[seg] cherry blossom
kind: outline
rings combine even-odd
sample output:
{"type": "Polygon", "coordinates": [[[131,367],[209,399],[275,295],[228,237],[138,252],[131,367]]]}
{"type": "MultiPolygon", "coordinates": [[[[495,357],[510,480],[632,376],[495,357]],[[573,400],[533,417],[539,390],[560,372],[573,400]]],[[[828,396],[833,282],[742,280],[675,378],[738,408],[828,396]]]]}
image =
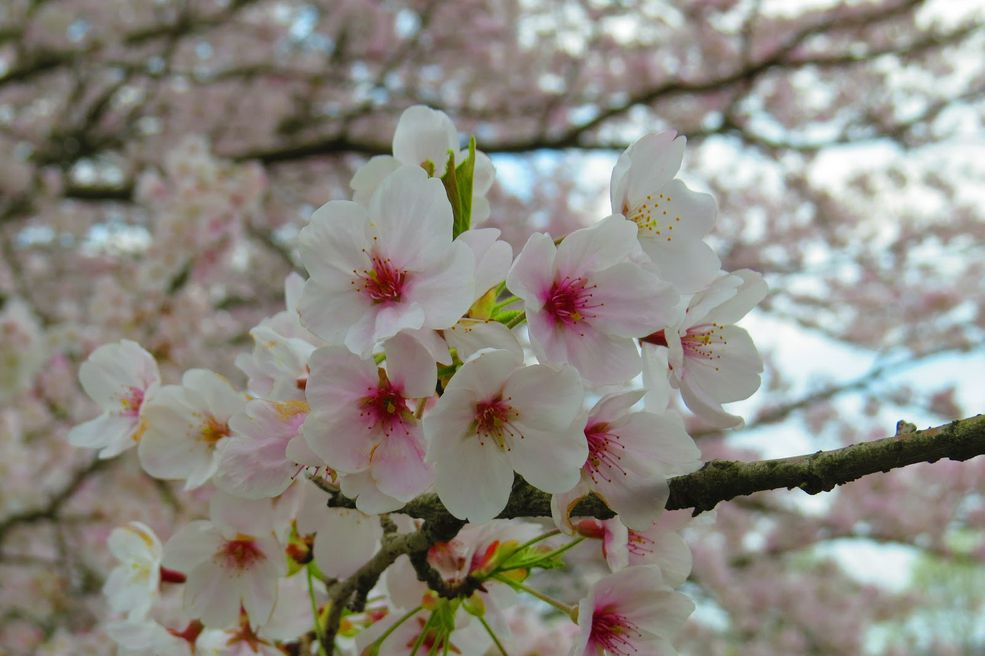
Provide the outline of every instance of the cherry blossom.
{"type": "Polygon", "coordinates": [[[210,520],[196,520],[181,528],[164,546],[164,566],[185,573],[187,579],[184,585],[184,609],[209,627],[226,628],[238,625],[241,605],[249,616],[251,626],[264,625],[271,616],[277,596],[277,579],[285,573],[283,551],[274,535],[273,508],[268,500],[241,500],[218,491],[210,503],[210,520]]]}
{"type": "Polygon", "coordinates": [[[141,439],[147,427],[146,404],[158,392],[160,380],[157,364],[151,355],[137,344],[129,340],[122,340],[117,343],[104,345],[92,353],[79,369],[80,381],[87,394],[102,407],[103,413],[94,419],[76,426],[68,434],[68,441],[75,446],[100,449],[99,458],[110,458],[136,445],[141,439]]]}
{"type": "Polygon", "coordinates": [[[638,263],[643,256],[635,239],[637,227],[619,215],[613,215],[592,226],[570,233],[557,247],[547,234],[533,234],[518,256],[507,278],[508,288],[523,299],[532,348],[542,362],[572,364],[587,381],[598,385],[624,383],[641,372],[641,358],[633,338],[648,335],[671,321],[679,298],[674,289],[638,263]]]}
{"type": "Polygon", "coordinates": [[[760,275],[747,269],[718,277],[709,288],[691,297],[683,317],[671,329],[646,337],[644,348],[654,348],[650,344],[667,347],[671,383],[679,388],[684,401],[691,410],[708,422],[719,427],[734,427],[742,424],[742,419],[723,410],[722,403],[746,399],[758,389],[763,366],[761,358],[748,332],[734,324],[765,297],[767,288],[760,275]]]}
{"type": "Polygon", "coordinates": [[[623,215],[638,225],[640,242],[662,279],[672,282],[682,293],[696,292],[709,283],[719,270],[720,260],[713,250],[702,240],[714,226],[717,212],[716,204],[712,195],[691,191],[682,181],[674,178],[681,166],[686,139],[672,130],[644,136],[629,146],[620,156],[613,170],[610,186],[612,211],[623,215]]]}
{"type": "Polygon", "coordinates": [[[471,249],[462,241],[451,242],[452,211],[442,185],[417,167],[402,167],[387,177],[373,195],[368,209],[349,201],[331,201],[316,211],[299,238],[302,259],[311,276],[306,284],[298,307],[303,325],[333,345],[343,343],[352,351],[367,358],[376,344],[406,329],[438,329],[450,327],[466,312],[474,297],[474,260],[471,249]]]}
{"type": "Polygon", "coordinates": [[[664,580],[659,568],[654,566],[637,566],[626,568],[604,577],[593,585],[588,594],[580,603],[578,609],[578,622],[581,632],[570,653],[571,656],[631,656],[635,654],[673,655],[677,653],[671,642],[694,608],[694,604],[684,595],[671,589],[664,580]]]}
{"type": "Polygon", "coordinates": [[[161,579],[160,569],[162,554],[162,545],[152,529],[140,522],[136,521],[114,530],[107,541],[107,546],[119,562],[110,574],[102,588],[113,612],[126,612],[129,620],[136,620],[144,617],[150,609],[158,592],[161,579]]]}
{"type": "Polygon", "coordinates": [[[163,386],[155,395],[145,410],[146,431],[138,449],[141,465],[152,476],[167,479],[185,479],[185,489],[191,489],[201,486],[212,477],[218,466],[216,448],[219,442],[231,435],[230,419],[244,408],[246,401],[245,396],[233,389],[229,382],[214,372],[200,369],[191,369],[182,376],[182,384],[163,386]]]}
{"type": "Polygon", "coordinates": [[[639,530],[648,529],[660,515],[669,495],[666,478],[696,470],[700,465],[700,453],[685,429],[679,416],[671,412],[659,414],[630,410],[644,396],[644,390],[608,395],[599,400],[589,413],[584,429],[588,445],[588,457],[583,465],[580,485],[572,490],[555,496],[552,503],[556,521],[563,527],[563,520],[579,500],[591,491],[603,499],[610,508],[617,512],[625,524],[639,530]]]}
{"type": "Polygon", "coordinates": [[[582,386],[576,372],[570,367],[555,368],[547,365],[523,366],[522,359],[514,352],[493,350],[480,353],[456,372],[435,407],[424,416],[424,428],[428,441],[427,460],[435,466],[437,493],[448,510],[457,517],[478,523],[490,520],[505,507],[516,471],[532,484],[548,492],[564,492],[578,482],[579,470],[587,455],[587,444],[577,422],[583,396],[582,386]]]}

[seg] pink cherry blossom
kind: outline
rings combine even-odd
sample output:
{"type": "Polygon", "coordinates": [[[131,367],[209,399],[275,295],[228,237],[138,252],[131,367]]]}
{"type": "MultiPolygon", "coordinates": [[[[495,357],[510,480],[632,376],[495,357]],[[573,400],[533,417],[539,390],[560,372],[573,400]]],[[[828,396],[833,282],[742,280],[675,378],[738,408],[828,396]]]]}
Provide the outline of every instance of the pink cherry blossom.
{"type": "Polygon", "coordinates": [[[549,492],[564,492],[578,483],[579,469],[587,455],[587,445],[577,420],[583,397],[583,389],[577,374],[571,367],[556,368],[545,365],[523,366],[522,356],[510,351],[493,350],[480,353],[455,373],[435,407],[424,416],[424,427],[428,440],[427,460],[435,466],[437,493],[448,510],[457,517],[479,524],[492,519],[505,507],[516,471],[533,485],[549,492]]]}
{"type": "Polygon", "coordinates": [[[110,458],[136,445],[141,439],[147,426],[145,415],[146,403],[158,392],[160,377],[154,357],[133,341],[122,339],[119,343],[107,344],[94,351],[80,368],[79,377],[85,392],[103,408],[103,413],[94,419],[76,426],[68,433],[68,441],[74,446],[100,449],[99,458],[110,458]]]}
{"type": "Polygon", "coordinates": [[[613,215],[592,226],[570,233],[557,247],[548,235],[540,233],[532,235],[517,258],[507,278],[508,288],[523,299],[531,344],[538,358],[544,363],[570,363],[588,382],[599,385],[626,382],[641,372],[640,354],[633,338],[647,335],[671,321],[679,297],[674,289],[638,263],[643,256],[636,240],[637,226],[620,216],[613,215]]]}
{"type": "Polygon", "coordinates": [[[638,654],[650,654],[657,656],[676,654],[671,641],[694,609],[694,604],[684,595],[669,588],[657,566],[637,566],[626,568],[605,577],[595,583],[578,607],[578,623],[581,631],[569,656],[634,656],[638,654]]]}
{"type": "Polygon", "coordinates": [[[343,474],[369,473],[383,495],[405,502],[426,490],[434,480],[431,468],[424,461],[425,446],[420,422],[415,415],[413,399],[425,400],[434,394],[436,379],[435,365],[429,354],[412,338],[401,335],[386,342],[387,355],[386,368],[378,367],[373,360],[365,360],[341,347],[326,347],[314,352],[311,361],[311,372],[306,392],[313,410],[304,424],[303,433],[308,446],[331,468],[343,474]]]}
{"type": "Polygon", "coordinates": [[[474,260],[471,249],[462,241],[452,242],[452,210],[441,184],[416,167],[403,167],[388,176],[373,195],[368,209],[349,201],[331,201],[317,210],[299,237],[302,259],[311,276],[306,284],[298,307],[303,325],[330,344],[345,344],[352,352],[368,357],[376,344],[406,329],[439,329],[451,326],[464,314],[474,299],[474,260]]]}
{"type": "Polygon", "coordinates": [[[686,431],[680,417],[671,412],[661,414],[630,410],[642,397],[644,390],[609,395],[602,398],[590,411],[584,430],[588,445],[588,456],[582,467],[581,484],[572,490],[555,497],[552,502],[556,520],[566,517],[577,502],[590,491],[595,493],[631,527],[641,530],[649,528],[662,512],[669,494],[666,478],[696,470],[700,465],[700,452],[686,431]]]}
{"type": "Polygon", "coordinates": [[[692,191],[681,181],[674,178],[681,166],[686,138],[671,130],[644,136],[632,144],[621,154],[612,174],[610,189],[612,211],[623,215],[637,225],[639,240],[661,278],[672,283],[683,293],[695,292],[710,282],[719,269],[719,258],[703,239],[714,226],[717,210],[714,198],[707,194],[692,191]]]}

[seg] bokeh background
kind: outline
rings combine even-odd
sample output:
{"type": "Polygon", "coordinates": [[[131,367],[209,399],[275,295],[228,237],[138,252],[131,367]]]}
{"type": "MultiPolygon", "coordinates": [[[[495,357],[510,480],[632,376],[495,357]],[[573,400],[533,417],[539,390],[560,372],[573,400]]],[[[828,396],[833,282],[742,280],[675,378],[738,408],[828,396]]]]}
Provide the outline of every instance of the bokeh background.
{"type": "MultiPolygon", "coordinates": [[[[764,273],[772,293],[745,323],[768,362],[762,390],[739,406],[747,426],[725,434],[690,423],[706,458],[775,458],[890,435],[901,418],[923,427],[982,412],[985,387],[985,130],[985,4],[979,0],[692,0],[417,0],[4,0],[0,5],[0,654],[104,654],[111,650],[97,625],[106,612],[99,591],[110,561],[103,544],[111,528],[137,518],[167,537],[176,520],[200,513],[201,502],[141,473],[133,452],[107,463],[66,445],[67,428],[97,413],[77,385],[77,366],[97,345],[125,337],[139,341],[159,359],[167,383],[191,366],[210,367],[242,383],[232,359],[249,345],[248,328],[283,306],[283,278],[298,267],[293,241],[313,209],[331,198],[350,198],[349,178],[368,157],[385,152],[402,109],[420,102],[443,110],[491,156],[497,169],[490,220],[518,249],[533,229],[559,236],[609,214],[607,181],[618,152],[645,132],[673,128],[689,138],[682,178],[717,197],[721,216],[711,239],[727,270],[751,268],[764,273]]],[[[687,655],[846,654],[968,655],[985,653],[985,463],[979,460],[918,466],[868,478],[817,498],[794,492],[760,494],[724,505],[689,530],[696,565],[686,591],[700,606],[680,643],[687,655]]]]}

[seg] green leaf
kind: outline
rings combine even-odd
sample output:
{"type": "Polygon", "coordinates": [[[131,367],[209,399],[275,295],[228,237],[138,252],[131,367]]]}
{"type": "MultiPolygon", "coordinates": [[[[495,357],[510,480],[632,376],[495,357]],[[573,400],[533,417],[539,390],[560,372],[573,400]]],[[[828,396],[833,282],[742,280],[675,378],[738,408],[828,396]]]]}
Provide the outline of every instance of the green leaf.
{"type": "Polygon", "coordinates": [[[471,225],[472,199],[476,156],[475,157],[476,143],[474,136],[470,136],[467,157],[457,168],[455,172],[462,211],[462,219],[460,227],[455,236],[469,229],[471,225]]]}
{"type": "Polygon", "coordinates": [[[454,160],[455,156],[455,152],[449,149],[445,173],[441,179],[453,211],[453,238],[457,237],[463,230],[459,229],[463,221],[463,209],[461,203],[461,197],[458,185],[458,177],[456,173],[454,160]]]}

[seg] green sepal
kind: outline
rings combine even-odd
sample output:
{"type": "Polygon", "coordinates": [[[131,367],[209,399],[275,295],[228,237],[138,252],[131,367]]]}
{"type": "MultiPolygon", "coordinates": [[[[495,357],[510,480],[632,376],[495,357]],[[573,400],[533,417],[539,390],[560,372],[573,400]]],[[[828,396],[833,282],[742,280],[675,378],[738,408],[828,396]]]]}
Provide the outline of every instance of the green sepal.
{"type": "Polygon", "coordinates": [[[472,197],[475,163],[475,138],[470,136],[468,151],[468,155],[465,160],[456,167],[455,162],[455,152],[450,149],[444,175],[441,179],[445,187],[447,195],[453,211],[453,238],[468,230],[471,224],[472,197]]]}

